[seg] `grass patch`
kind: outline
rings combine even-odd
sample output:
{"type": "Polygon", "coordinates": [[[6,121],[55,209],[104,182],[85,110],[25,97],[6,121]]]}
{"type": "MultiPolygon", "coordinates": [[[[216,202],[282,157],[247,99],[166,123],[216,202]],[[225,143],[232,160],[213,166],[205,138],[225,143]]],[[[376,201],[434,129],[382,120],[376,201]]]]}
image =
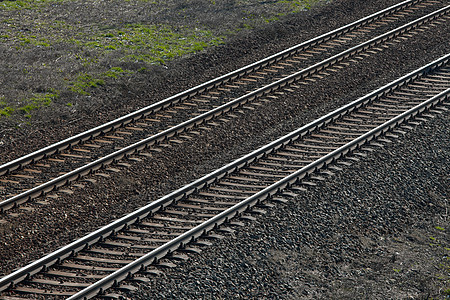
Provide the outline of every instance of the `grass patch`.
{"type": "Polygon", "coordinates": [[[33,46],[42,47],[48,47],[50,46],[50,42],[47,39],[43,38],[38,39],[36,36],[28,36],[22,35],[18,37],[19,44],[22,46],[33,45],[33,46]]]}
{"type": "Polygon", "coordinates": [[[0,117],[7,117],[11,116],[15,112],[22,112],[26,118],[31,118],[31,113],[35,110],[44,107],[50,106],[53,100],[59,97],[59,92],[55,90],[51,90],[51,92],[39,94],[34,94],[33,97],[24,99],[21,102],[20,100],[21,106],[13,107],[7,103],[4,99],[0,101],[0,117]]]}
{"type": "MultiPolygon", "coordinates": [[[[151,64],[160,63],[164,63],[169,60],[190,53],[200,51],[210,46],[217,45],[223,42],[223,38],[214,36],[211,31],[207,30],[183,28],[174,28],[164,25],[152,25],[130,24],[118,29],[108,29],[83,44],[86,47],[100,49],[107,53],[110,51],[118,51],[123,54],[121,60],[124,61],[136,61],[151,64]]],[[[73,41],[79,45],[82,41],[73,41]]]]}
{"type": "Polygon", "coordinates": [[[52,93],[46,93],[41,95],[35,94],[34,97],[24,100],[27,104],[17,109],[18,111],[22,111],[25,115],[26,117],[31,118],[31,112],[42,107],[49,106],[53,100],[59,97],[59,93],[55,91],[52,91],[52,93]]]}
{"type": "MultiPolygon", "coordinates": [[[[186,27],[176,28],[165,25],[154,25],[130,24],[116,28],[112,27],[97,27],[85,28],[74,35],[67,34],[77,29],[61,21],[53,24],[41,23],[33,25],[28,33],[10,34],[13,32],[7,32],[0,37],[0,41],[8,42],[19,51],[25,49],[29,49],[33,47],[49,47],[57,43],[69,43],[75,46],[71,59],[75,65],[80,66],[80,70],[75,77],[66,75],[62,78],[67,83],[66,88],[80,95],[89,95],[89,90],[105,84],[107,79],[116,79],[128,73],[133,73],[137,71],[125,70],[119,67],[113,67],[106,71],[98,64],[112,56],[117,64],[121,64],[130,62],[143,64],[138,72],[145,70],[148,65],[157,64],[163,64],[170,60],[183,55],[200,51],[208,47],[222,43],[224,38],[215,36],[211,31],[196,28],[192,29],[186,27]],[[41,26],[45,27],[49,32],[40,31],[41,26]]],[[[14,25],[14,22],[6,21],[10,25],[14,25]]],[[[11,111],[3,111],[6,116],[11,111]]],[[[43,62],[42,66],[46,66],[43,62]]]]}
{"type": "Polygon", "coordinates": [[[129,73],[134,73],[128,70],[124,70],[119,67],[113,67],[105,72],[97,74],[96,75],[92,74],[83,73],[77,77],[74,81],[69,82],[69,86],[70,90],[76,93],[83,95],[89,95],[88,90],[94,88],[105,85],[105,81],[109,78],[113,79],[117,79],[123,75],[129,73]]]}
{"type": "MultiPolygon", "coordinates": [[[[200,51],[208,47],[222,43],[222,38],[214,36],[211,31],[198,29],[180,28],[175,29],[168,26],[156,25],[130,24],[117,29],[102,29],[94,30],[95,34],[89,31],[90,35],[84,34],[71,39],[70,42],[84,49],[93,49],[97,50],[99,56],[105,57],[113,53],[119,53],[120,61],[125,62],[136,62],[146,64],[163,64],[172,59],[190,53],[200,51]]],[[[89,89],[104,85],[108,79],[117,79],[126,74],[133,73],[136,71],[125,70],[119,67],[113,67],[104,72],[82,72],[74,79],[68,81],[69,89],[73,92],[83,95],[89,95],[89,89]]],[[[92,67],[98,64],[99,58],[93,57],[84,58],[81,54],[76,54],[75,59],[81,62],[84,68],[92,67]]],[[[146,67],[141,67],[138,72],[144,71],[146,67]]]]}
{"type": "Polygon", "coordinates": [[[4,97],[3,97],[1,98],[0,99],[0,117],[4,116],[8,117],[16,110],[8,105],[4,99],[4,97]]]}
{"type": "Polygon", "coordinates": [[[46,5],[49,3],[60,2],[62,2],[62,0],[16,0],[14,1],[4,1],[0,2],[0,10],[14,10],[31,9],[46,5]]]}
{"type": "Polygon", "coordinates": [[[0,116],[4,116],[8,117],[12,115],[11,114],[15,111],[12,107],[6,107],[1,109],[0,110],[0,116]]]}
{"type": "Polygon", "coordinates": [[[130,71],[126,71],[119,67],[114,67],[112,68],[106,72],[102,74],[105,77],[113,78],[116,79],[120,77],[122,75],[126,73],[130,73],[130,71]]]}
{"type": "MultiPolygon", "coordinates": [[[[242,18],[245,20],[240,26],[241,27],[230,31],[231,33],[234,31],[239,31],[243,29],[250,30],[257,27],[261,22],[270,23],[280,20],[280,17],[293,13],[297,13],[304,10],[308,10],[320,2],[328,2],[328,0],[279,0],[270,5],[272,5],[274,9],[271,13],[256,14],[252,12],[248,11],[242,11],[246,15],[242,18]]],[[[246,1],[242,1],[242,5],[248,4],[246,1]]]]}
{"type": "Polygon", "coordinates": [[[311,7],[319,1],[316,0],[283,0],[276,2],[279,3],[288,4],[291,8],[291,12],[298,12],[302,10],[307,10],[311,9],[311,7]]]}
{"type": "Polygon", "coordinates": [[[87,91],[87,89],[91,88],[95,88],[99,86],[104,85],[105,83],[104,79],[100,78],[96,78],[92,75],[91,75],[84,73],[80,75],[74,80],[74,81],[69,84],[70,86],[70,90],[76,93],[83,95],[90,95],[87,91]]]}
{"type": "Polygon", "coordinates": [[[7,117],[11,116],[11,115],[15,110],[14,108],[10,107],[6,101],[5,102],[5,97],[0,97],[0,117],[4,117],[3,116],[7,117]]]}

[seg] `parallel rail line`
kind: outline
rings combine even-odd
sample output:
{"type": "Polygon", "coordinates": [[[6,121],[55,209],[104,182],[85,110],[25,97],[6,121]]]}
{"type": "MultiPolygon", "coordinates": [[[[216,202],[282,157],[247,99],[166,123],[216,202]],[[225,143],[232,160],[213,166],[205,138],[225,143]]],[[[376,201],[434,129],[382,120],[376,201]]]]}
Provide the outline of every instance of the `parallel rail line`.
{"type": "Polygon", "coordinates": [[[391,132],[399,132],[398,128],[406,122],[412,123],[414,118],[428,111],[435,112],[449,110],[443,104],[448,105],[450,93],[450,54],[441,58],[361,98],[338,109],[257,150],[138,210],[16,271],[0,280],[0,291],[4,291],[6,297],[32,294],[73,299],[88,299],[104,293],[108,289],[129,278],[144,279],[133,275],[139,272],[148,273],[150,267],[176,251],[189,248],[192,243],[200,240],[222,225],[287,189],[294,189],[316,173],[332,167],[350,155],[361,154],[365,147],[376,144],[378,139],[391,132]]]}
{"type": "MultiPolygon", "coordinates": [[[[70,171],[35,187],[28,189],[0,202],[0,211],[4,211],[35,198],[48,193],[58,188],[119,160],[147,148],[158,144],[208,122],[213,119],[224,115],[235,109],[287,86],[325,70],[346,60],[393,39],[442,17],[447,17],[450,6],[446,6],[411,22],[337,54],[313,65],[225,103],[198,116],[190,119],[154,135],[145,138],[137,142],[70,171]]],[[[269,58],[237,71],[231,73],[196,88],[194,92],[190,90],[172,97],[163,101],[77,136],[56,144],[4,165],[0,167],[0,173],[6,176],[18,168],[68,147],[91,138],[114,128],[124,126],[134,120],[140,119],[154,111],[179,103],[189,97],[208,89],[228,81],[250,70],[261,69],[272,61],[278,61],[283,57],[288,56],[312,45],[316,45],[321,41],[327,41],[336,35],[361,26],[372,20],[377,19],[391,11],[397,11],[405,6],[409,7],[419,1],[407,1],[400,4],[337,30],[294,47],[269,58]]],[[[31,176],[17,174],[16,176],[31,176]]]]}
{"type": "Polygon", "coordinates": [[[4,164],[0,166],[0,175],[6,174],[16,169],[26,166],[26,165],[73,146],[115,129],[125,126],[159,110],[171,107],[182,101],[195,96],[203,92],[222,85],[225,83],[238,78],[255,71],[275,62],[291,56],[296,53],[324,42],[333,38],[337,37],[357,28],[398,11],[405,9],[423,1],[421,0],[409,0],[390,7],[352,23],[315,38],[269,57],[244,67],[180,93],[134,112],[64,140],[4,164]]]}

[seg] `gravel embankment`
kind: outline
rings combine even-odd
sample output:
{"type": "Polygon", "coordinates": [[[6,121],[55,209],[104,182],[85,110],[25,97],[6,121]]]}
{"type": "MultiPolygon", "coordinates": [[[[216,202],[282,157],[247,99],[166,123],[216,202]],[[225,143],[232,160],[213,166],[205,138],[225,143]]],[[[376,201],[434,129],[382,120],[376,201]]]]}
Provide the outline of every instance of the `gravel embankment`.
{"type": "Polygon", "coordinates": [[[449,193],[450,113],[446,113],[409,131],[406,135],[338,173],[317,186],[290,199],[287,205],[278,204],[265,215],[250,223],[210,247],[204,247],[201,254],[195,255],[175,268],[164,272],[162,276],[153,278],[150,284],[141,286],[140,291],[132,295],[131,299],[280,299],[443,299],[449,290],[449,264],[450,238],[449,193]]]}
{"type": "MultiPolygon", "coordinates": [[[[419,172],[440,172],[443,182],[448,166],[448,115],[414,131],[420,140],[427,140],[427,129],[436,134],[435,142],[415,143],[413,138],[402,139],[399,145],[390,147],[355,165],[360,171],[349,169],[351,180],[342,180],[349,190],[341,190],[339,180],[347,175],[347,170],[340,173],[328,183],[306,193],[285,207],[286,214],[270,211],[268,222],[260,218],[240,235],[251,235],[254,240],[246,249],[239,236],[227,238],[219,244],[237,246],[228,250],[212,247],[200,256],[188,261],[173,278],[157,279],[150,286],[163,296],[197,298],[196,293],[213,296],[216,290],[219,297],[230,298],[248,295],[267,297],[299,297],[303,295],[303,284],[311,295],[334,296],[330,292],[339,290],[343,296],[364,290],[354,291],[353,286],[366,286],[380,293],[387,292],[385,285],[376,286],[378,271],[387,276],[392,268],[404,270],[397,266],[389,267],[384,263],[394,256],[387,249],[397,249],[400,254],[416,247],[426,259],[431,250],[420,246],[428,243],[423,235],[438,225],[446,229],[432,233],[440,240],[448,240],[446,225],[431,219],[432,214],[443,215],[438,202],[446,196],[445,183],[432,188],[434,196],[428,196],[426,180],[432,180],[432,176],[418,177],[419,172]],[[184,273],[193,275],[207,265],[219,271],[212,278],[205,274],[204,280],[176,276],[184,273]],[[223,265],[213,252],[234,252],[244,260],[238,263],[227,262],[227,255],[222,256],[223,265]],[[270,233],[250,233],[255,227],[268,228],[271,223],[275,232],[286,232],[285,241],[270,233]],[[432,199],[434,206],[411,206],[406,205],[427,198],[432,199]],[[379,262],[367,258],[378,250],[381,256],[379,262]],[[283,227],[281,221],[298,217],[294,223],[283,227]],[[397,202],[387,206],[384,192],[397,202]],[[367,194],[372,185],[386,190],[367,194]],[[408,231],[421,244],[405,238],[408,231]],[[355,274],[349,282],[345,280],[344,272],[355,274]],[[395,234],[403,243],[391,244],[395,234]],[[395,188],[389,188],[387,174],[394,176],[389,182],[395,188]],[[176,283],[185,288],[183,293],[175,288],[176,283]],[[272,252],[262,252],[266,244],[272,252]],[[372,210],[363,204],[370,200],[372,210]],[[404,148],[412,157],[400,153],[404,148]],[[211,286],[206,291],[201,288],[203,284],[211,286]],[[381,210],[383,220],[375,216],[381,210]],[[164,284],[173,288],[163,291],[164,284]],[[447,142],[437,138],[447,136],[447,142]],[[360,222],[366,214],[366,222],[360,222]],[[196,262],[205,259],[203,265],[196,262]],[[242,278],[237,276],[242,269],[242,278]]],[[[448,21],[445,26],[436,28],[352,65],[351,69],[341,71],[293,92],[246,116],[223,124],[193,141],[173,146],[162,153],[155,153],[141,164],[133,163],[131,167],[111,178],[95,177],[97,184],[85,184],[84,189],[74,189],[72,195],[60,193],[60,198],[29,213],[20,211],[20,217],[0,225],[0,276],[53,250],[193,180],[318,117],[447,53],[450,42],[448,21]]],[[[8,157],[14,157],[42,145],[98,124],[148,103],[148,99],[157,100],[253,61],[390,5],[396,1],[374,1],[369,4],[354,0],[342,0],[312,11],[303,16],[293,17],[213,50],[171,64],[167,71],[162,70],[158,75],[128,86],[140,98],[113,94],[101,115],[93,117],[96,112],[80,111],[77,117],[83,125],[76,122],[68,124],[71,119],[51,121],[56,123],[51,127],[46,123],[23,131],[31,138],[27,144],[23,135],[4,140],[3,152],[8,157]],[[126,99],[127,108],[119,106],[126,99]],[[50,140],[41,137],[51,135],[50,140]]],[[[415,278],[395,270],[392,278],[413,286],[415,278]]],[[[424,279],[424,286],[432,286],[433,281],[424,279]]],[[[393,263],[400,261],[401,255],[396,255],[393,263]]],[[[403,283],[394,284],[399,290],[403,283]]]]}
{"type": "Polygon", "coordinates": [[[49,199],[50,204],[37,208],[31,214],[18,209],[20,217],[8,217],[8,223],[0,225],[1,242],[0,257],[3,262],[1,272],[4,274],[17,267],[41,257],[44,253],[53,251],[78,237],[82,236],[135,209],[166,194],[263,145],[336,108],[441,56],[447,52],[445,45],[449,44],[448,28],[449,24],[442,27],[410,39],[401,45],[391,47],[380,53],[355,64],[347,70],[343,70],[313,84],[305,86],[291,94],[287,94],[281,101],[275,101],[246,115],[215,128],[192,141],[173,146],[161,153],[157,153],[140,163],[133,163],[131,167],[109,178],[95,176],[96,184],[84,183],[85,187],[81,189],[72,188],[74,192],[71,196],[61,192],[57,200],[49,199]]]}

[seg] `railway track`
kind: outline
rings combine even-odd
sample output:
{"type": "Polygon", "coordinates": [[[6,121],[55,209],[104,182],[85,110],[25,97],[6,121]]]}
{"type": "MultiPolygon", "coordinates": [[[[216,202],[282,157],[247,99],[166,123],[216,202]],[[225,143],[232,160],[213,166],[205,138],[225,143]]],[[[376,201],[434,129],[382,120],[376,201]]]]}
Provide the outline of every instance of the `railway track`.
{"type": "Polygon", "coordinates": [[[280,194],[295,194],[345,166],[350,161],[364,157],[378,146],[401,134],[422,119],[435,113],[441,113],[449,110],[450,82],[450,53],[440,59],[322,117],[271,143],[128,215],[68,245],[1,279],[0,290],[4,299],[16,299],[20,296],[27,297],[83,299],[91,298],[101,294],[109,298],[119,298],[121,293],[134,289],[129,284],[121,285],[122,280],[146,282],[146,275],[157,273],[157,268],[171,265],[174,260],[186,258],[182,252],[199,252],[195,245],[209,245],[209,239],[219,238],[215,231],[227,231],[233,226],[240,226],[238,218],[251,218],[250,213],[259,213],[262,209],[274,206],[270,201],[286,201],[280,194]],[[113,292],[106,292],[109,287],[114,287],[113,292]]]}
{"type": "Polygon", "coordinates": [[[169,143],[182,143],[184,139],[194,138],[204,126],[229,118],[237,117],[242,107],[250,103],[263,105],[265,101],[270,101],[270,94],[288,88],[296,88],[311,81],[315,81],[351,64],[355,59],[363,59],[414,35],[432,29],[431,25],[438,26],[449,18],[449,6],[443,7],[439,1],[416,1],[404,1],[392,7],[253,64],[116,120],[0,166],[0,193],[3,199],[0,203],[0,210],[5,211],[40,196],[53,192],[59,188],[113,163],[117,163],[127,166],[127,162],[119,161],[124,158],[139,160],[134,154],[147,155],[143,150],[162,151],[169,143]]]}

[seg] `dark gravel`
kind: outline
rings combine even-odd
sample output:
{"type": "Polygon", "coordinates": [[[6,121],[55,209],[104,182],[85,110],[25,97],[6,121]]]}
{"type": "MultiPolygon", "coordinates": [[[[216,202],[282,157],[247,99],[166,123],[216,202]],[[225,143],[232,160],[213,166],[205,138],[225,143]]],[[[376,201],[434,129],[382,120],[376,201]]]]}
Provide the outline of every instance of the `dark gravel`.
{"type": "Polygon", "coordinates": [[[450,121],[450,114],[446,113],[417,127],[399,139],[331,177],[325,182],[289,200],[287,205],[278,204],[265,215],[209,247],[205,247],[200,255],[192,255],[189,260],[151,280],[150,284],[141,286],[138,292],[129,296],[133,299],[239,299],[431,299],[445,298],[444,290],[449,288],[450,264],[448,260],[450,241],[448,186],[450,121]]]}
{"type": "MultiPolygon", "coordinates": [[[[379,54],[352,65],[351,69],[342,71],[287,95],[280,101],[275,101],[266,107],[258,109],[244,118],[234,120],[203,134],[195,141],[173,146],[162,153],[155,153],[141,164],[135,163],[112,178],[95,177],[97,184],[84,183],[84,189],[73,188],[74,195],[60,194],[60,198],[29,213],[18,210],[19,218],[8,217],[9,222],[0,226],[0,274],[4,274],[57,248],[179,187],[328,112],[447,53],[449,41],[449,22],[444,26],[410,39],[402,45],[393,46],[379,54]]],[[[370,234],[377,234],[377,227],[366,226],[390,221],[380,233],[388,244],[390,234],[408,232],[413,227],[411,211],[404,208],[405,220],[400,213],[400,205],[383,206],[382,194],[362,195],[370,188],[360,189],[363,183],[356,181],[343,181],[354,187],[344,198],[337,187],[330,186],[336,193],[333,201],[358,198],[350,194],[361,192],[361,199],[373,198],[373,209],[349,201],[342,208],[325,197],[301,198],[302,204],[308,214],[308,218],[304,218],[305,210],[293,210],[290,216],[302,216],[295,223],[284,228],[291,246],[284,252],[259,252],[257,243],[252,246],[255,251],[254,261],[272,260],[258,265],[239,263],[250,272],[254,272],[256,281],[245,283],[247,276],[232,281],[222,277],[222,282],[230,286],[229,294],[217,294],[224,298],[252,295],[257,298],[256,290],[261,291],[261,297],[301,297],[304,286],[311,295],[327,295],[341,287],[342,293],[354,293],[353,286],[376,285],[376,266],[362,266],[364,256],[372,252],[355,247],[364,231],[368,232],[362,244],[372,245],[370,234]],[[358,225],[359,218],[354,217],[354,227],[340,227],[342,234],[333,224],[349,225],[341,221],[347,216],[352,217],[352,208],[368,215],[366,223],[358,225]],[[321,255],[314,247],[335,247],[333,243],[350,243],[350,251],[341,245],[334,254],[321,255]],[[345,272],[353,274],[350,281],[336,282],[335,288],[326,277],[326,268],[333,269],[329,276],[339,278],[345,272]],[[347,269],[331,268],[328,263],[348,254],[347,269]],[[264,265],[269,269],[280,268],[271,276],[254,271],[264,265]],[[382,217],[395,216],[381,221],[370,214],[378,211],[381,207],[387,211],[382,217]],[[262,289],[257,280],[268,277],[272,282],[262,289]],[[373,280],[363,271],[368,267],[375,270],[373,280]],[[313,278],[318,285],[306,286],[304,278],[313,278]],[[298,268],[289,262],[291,257],[299,257],[298,268]],[[342,220],[334,219],[340,208],[342,212],[342,220]],[[321,225],[323,219],[331,221],[327,226],[321,225]],[[358,239],[349,238],[353,229],[358,239]],[[364,278],[368,279],[368,283],[361,283],[364,278]],[[284,276],[277,275],[284,269],[284,276]],[[321,235],[328,240],[320,241],[321,235]],[[311,223],[305,223],[310,216],[311,223]],[[232,284],[236,285],[233,293],[232,284]]],[[[85,110],[69,118],[49,119],[31,129],[27,128],[16,135],[3,137],[2,159],[12,158],[48,143],[98,124],[198,83],[246,64],[385,7],[397,1],[374,1],[369,4],[358,1],[342,0],[283,21],[267,28],[255,31],[252,35],[240,36],[226,45],[172,64],[167,70],[163,69],[128,85],[119,93],[105,88],[98,96],[108,96],[101,113],[85,110]],[[126,108],[120,104],[128,100],[126,108]]],[[[366,161],[390,165],[399,164],[397,159],[378,153],[366,161]]],[[[196,299],[195,292],[211,296],[214,290],[203,291],[194,287],[184,296],[196,299]]],[[[262,238],[264,234],[255,234],[254,238],[262,244],[271,243],[274,237],[262,238]]],[[[405,251],[417,245],[404,240],[402,244],[395,244],[405,251]]],[[[437,124],[437,133],[445,131],[447,118],[437,124]]],[[[193,278],[184,283],[176,278],[166,284],[192,284],[193,278]]],[[[401,277],[405,284],[413,284],[414,278],[401,277]]],[[[404,169],[397,165],[395,176],[402,176],[404,169]]],[[[449,154],[443,141],[440,156],[449,154]]],[[[379,176],[376,183],[383,188],[384,175],[379,176]]],[[[445,232],[437,231],[434,236],[444,240],[445,232]]],[[[219,250],[215,247],[206,251],[222,251],[226,253],[237,249],[219,250]]],[[[445,160],[440,159],[441,170],[446,171],[445,160]]],[[[378,247],[387,247],[374,237],[378,247]]],[[[414,214],[420,212],[419,207],[412,207],[414,214]]],[[[393,178],[392,183],[407,183],[393,178]]],[[[222,242],[233,246],[232,239],[222,242]]],[[[365,166],[367,176],[374,176],[365,166]]],[[[385,265],[383,255],[378,264],[385,265]]],[[[421,159],[418,163],[425,164],[429,160],[421,159]]],[[[279,214],[280,223],[286,216],[279,214]]],[[[270,215],[273,221],[276,215],[271,211],[270,215]]],[[[414,145],[409,139],[402,142],[414,145]]],[[[224,274],[217,263],[215,268],[224,274]]],[[[422,147],[431,147],[431,142],[422,147]]],[[[367,185],[376,185],[372,180],[367,185]]],[[[252,226],[259,226],[260,220],[252,226]]],[[[383,274],[388,270],[380,269],[383,274]]],[[[436,195],[445,195],[442,191],[436,195]]],[[[434,209],[441,209],[435,204],[434,209]]]]}

